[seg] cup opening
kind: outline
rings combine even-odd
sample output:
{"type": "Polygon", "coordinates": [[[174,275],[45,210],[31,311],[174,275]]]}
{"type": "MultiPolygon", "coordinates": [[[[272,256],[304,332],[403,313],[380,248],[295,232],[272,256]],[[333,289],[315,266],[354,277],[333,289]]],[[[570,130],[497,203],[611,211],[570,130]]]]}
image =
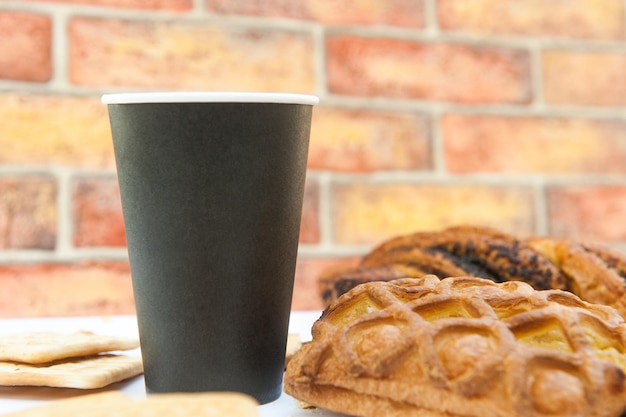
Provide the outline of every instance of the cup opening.
{"type": "Polygon", "coordinates": [[[313,95],[284,93],[258,92],[206,92],[192,91],[190,92],[145,92],[104,94],[101,99],[103,104],[129,104],[152,103],[265,103],[298,104],[309,105],[315,105],[319,104],[319,98],[313,95]]]}

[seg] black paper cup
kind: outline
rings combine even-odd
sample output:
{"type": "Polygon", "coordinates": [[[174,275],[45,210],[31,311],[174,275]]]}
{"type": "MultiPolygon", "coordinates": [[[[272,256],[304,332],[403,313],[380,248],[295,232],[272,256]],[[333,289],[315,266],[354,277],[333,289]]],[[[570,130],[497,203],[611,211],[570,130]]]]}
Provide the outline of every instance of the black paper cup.
{"type": "Polygon", "coordinates": [[[312,110],[318,99],[307,95],[260,93],[132,93],[103,95],[102,102],[108,105],[123,211],[147,391],[156,392],[238,391],[251,395],[261,403],[273,401],[281,395],[286,344],[296,262],[312,110]]]}

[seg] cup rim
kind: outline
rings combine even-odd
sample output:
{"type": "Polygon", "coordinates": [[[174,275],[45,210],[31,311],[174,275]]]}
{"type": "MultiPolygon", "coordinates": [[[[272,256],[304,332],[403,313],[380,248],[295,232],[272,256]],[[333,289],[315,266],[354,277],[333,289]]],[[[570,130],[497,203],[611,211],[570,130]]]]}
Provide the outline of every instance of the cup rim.
{"type": "Polygon", "coordinates": [[[104,94],[100,99],[103,104],[128,104],[157,103],[266,103],[316,105],[320,103],[317,96],[305,94],[261,92],[213,92],[189,91],[187,92],[133,92],[104,94]]]}

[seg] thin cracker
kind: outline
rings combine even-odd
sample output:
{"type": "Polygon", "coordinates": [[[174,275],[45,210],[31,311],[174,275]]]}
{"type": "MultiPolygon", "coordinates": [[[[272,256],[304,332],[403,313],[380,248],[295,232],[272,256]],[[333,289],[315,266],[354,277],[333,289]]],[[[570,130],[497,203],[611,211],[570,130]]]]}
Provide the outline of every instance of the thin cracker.
{"type": "Polygon", "coordinates": [[[213,392],[211,393],[181,393],[153,394],[149,395],[146,401],[137,403],[137,412],[127,417],[148,417],[161,415],[171,417],[254,417],[259,415],[257,410],[258,402],[248,395],[232,392],[213,392]]]}
{"type": "Polygon", "coordinates": [[[286,349],[286,355],[285,366],[286,366],[295,353],[301,348],[302,344],[299,334],[293,334],[288,334],[286,349]]]}
{"type": "Polygon", "coordinates": [[[40,364],[68,358],[91,355],[107,352],[129,350],[139,347],[138,339],[104,335],[98,335],[88,332],[77,332],[69,334],[64,334],[48,332],[29,332],[0,335],[0,361],[10,361],[34,364],[40,364]]]}
{"type": "Polygon", "coordinates": [[[59,400],[47,405],[16,412],[2,417],[82,417],[86,416],[95,417],[152,417],[157,416],[180,417],[258,417],[258,403],[252,398],[244,394],[229,392],[150,394],[147,398],[140,400],[134,400],[118,392],[107,392],[86,395],[79,397],[59,400]]]}
{"type": "Polygon", "coordinates": [[[76,358],[58,361],[42,365],[13,362],[0,362],[0,385],[17,386],[39,386],[60,387],[82,389],[96,389],[142,374],[143,368],[141,357],[135,357],[119,355],[104,354],[93,356],[76,358]]]}

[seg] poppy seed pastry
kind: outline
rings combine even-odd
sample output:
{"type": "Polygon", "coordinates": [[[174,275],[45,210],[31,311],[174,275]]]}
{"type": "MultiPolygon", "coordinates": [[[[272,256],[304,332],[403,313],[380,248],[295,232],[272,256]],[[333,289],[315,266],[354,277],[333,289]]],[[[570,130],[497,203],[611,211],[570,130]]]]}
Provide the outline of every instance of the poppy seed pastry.
{"type": "Polygon", "coordinates": [[[438,278],[428,274],[421,278],[366,283],[358,286],[343,295],[329,306],[312,328],[313,340],[302,347],[289,363],[285,377],[285,392],[297,399],[321,408],[363,417],[387,416],[392,417],[416,416],[437,417],[546,417],[551,416],[618,417],[626,408],[626,323],[614,308],[587,303],[570,292],[559,290],[535,290],[528,284],[518,281],[499,283],[473,277],[438,278]]]}
{"type": "Polygon", "coordinates": [[[437,231],[420,232],[392,238],[380,244],[364,256],[357,267],[340,269],[330,268],[322,272],[319,278],[320,291],[325,304],[329,304],[346,291],[361,283],[375,281],[387,281],[401,277],[420,277],[431,273],[439,277],[462,276],[472,276],[489,279],[495,282],[522,281],[529,283],[534,289],[569,289],[567,279],[558,267],[544,254],[528,243],[513,236],[487,227],[461,225],[437,231]]]}
{"type": "Polygon", "coordinates": [[[323,271],[319,278],[320,293],[326,307],[342,294],[362,283],[374,281],[386,281],[407,277],[421,277],[430,273],[439,277],[471,276],[489,279],[495,282],[522,281],[539,290],[550,289],[560,289],[572,292],[585,301],[596,304],[604,304],[615,308],[626,318],[626,254],[595,244],[577,242],[573,240],[546,236],[535,236],[520,238],[485,227],[464,225],[431,232],[419,232],[387,240],[365,255],[357,267],[329,268],[323,271]]]}

